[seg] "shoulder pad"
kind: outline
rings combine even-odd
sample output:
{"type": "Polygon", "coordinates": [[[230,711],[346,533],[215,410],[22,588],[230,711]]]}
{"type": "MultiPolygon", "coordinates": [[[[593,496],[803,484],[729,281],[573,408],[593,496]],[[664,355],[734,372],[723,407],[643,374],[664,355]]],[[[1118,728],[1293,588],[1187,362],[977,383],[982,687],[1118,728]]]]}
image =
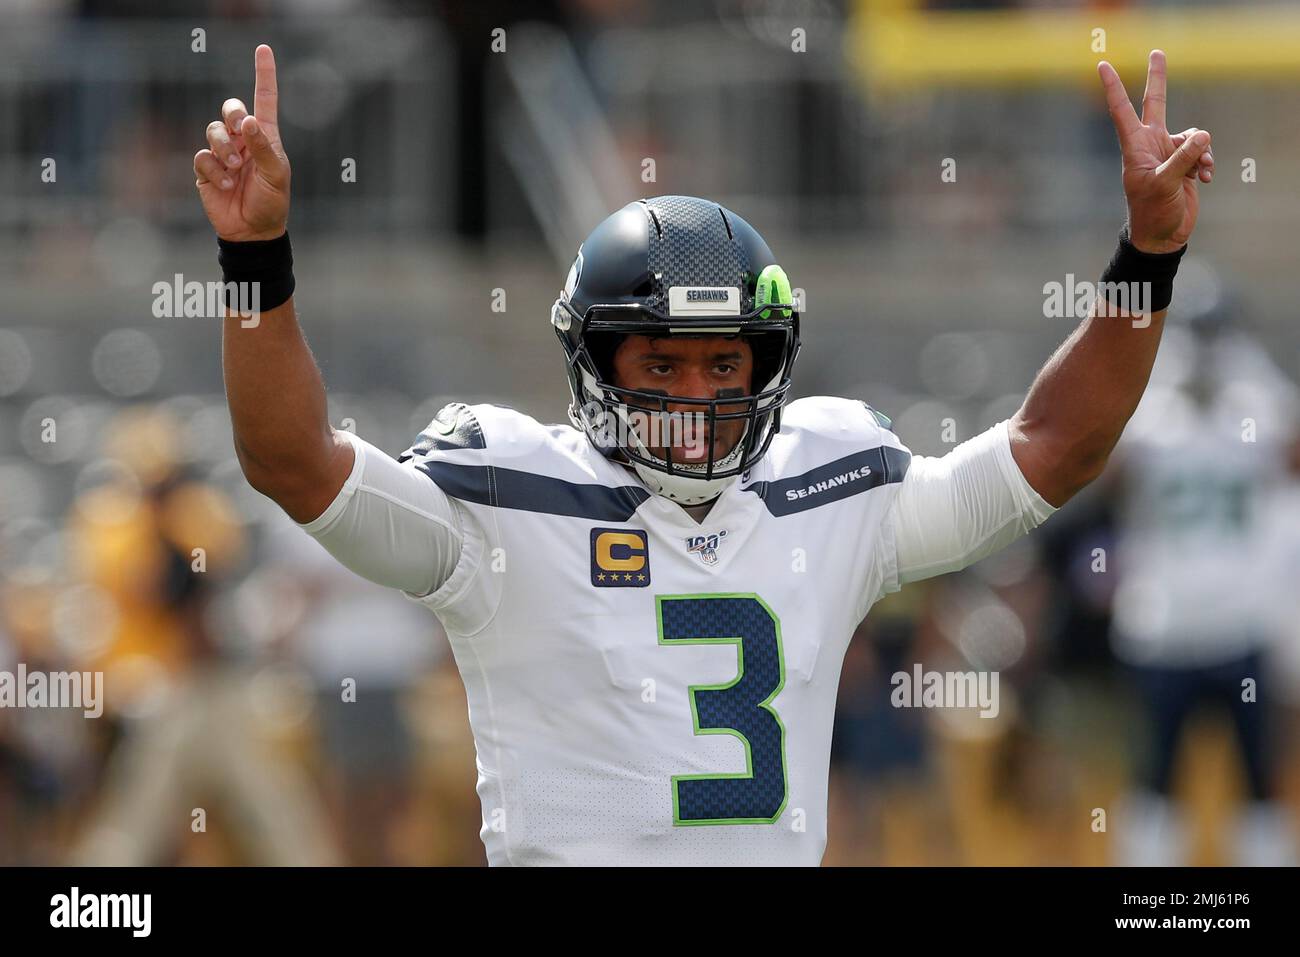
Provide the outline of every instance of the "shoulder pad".
{"type": "Polygon", "coordinates": [[[446,405],[436,414],[430,424],[424,428],[410,447],[400,456],[399,462],[434,451],[448,451],[454,449],[482,449],[487,446],[480,423],[470,407],[459,402],[446,405]]]}
{"type": "Polygon", "coordinates": [[[787,439],[795,439],[802,444],[812,440],[819,444],[842,445],[902,445],[892,431],[891,419],[861,400],[826,396],[814,396],[797,400],[789,404],[783,414],[781,436],[787,439]]]}
{"type": "Polygon", "coordinates": [[[755,482],[747,488],[759,495],[774,516],[790,515],[902,481],[910,463],[911,454],[886,425],[890,421],[861,400],[819,396],[797,400],[787,407],[780,432],[767,452],[768,466],[765,480],[755,482]]]}
{"type": "Polygon", "coordinates": [[[399,461],[439,459],[466,464],[476,464],[550,474],[591,482],[594,472],[605,476],[620,475],[589,442],[583,433],[568,424],[544,424],[527,414],[503,405],[453,403],[444,407],[420,434],[413,445],[399,457],[399,461]]]}
{"type": "Polygon", "coordinates": [[[603,456],[579,430],[569,425],[544,425],[530,416],[504,406],[452,404],[444,408],[400,459],[428,475],[445,493],[462,501],[493,507],[589,518],[602,521],[625,521],[650,494],[603,456]]]}

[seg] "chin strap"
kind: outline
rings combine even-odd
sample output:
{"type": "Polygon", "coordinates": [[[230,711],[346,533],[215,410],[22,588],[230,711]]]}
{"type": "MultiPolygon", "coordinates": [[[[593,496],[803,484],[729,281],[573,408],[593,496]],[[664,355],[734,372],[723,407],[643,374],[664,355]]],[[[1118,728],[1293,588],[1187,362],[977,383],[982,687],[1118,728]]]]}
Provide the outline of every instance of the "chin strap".
{"type": "Polygon", "coordinates": [[[705,481],[694,479],[679,479],[677,483],[672,481],[673,477],[648,467],[628,461],[620,452],[611,458],[635,474],[654,495],[666,498],[680,505],[687,506],[705,505],[715,501],[737,476],[705,481]]]}
{"type": "Polygon", "coordinates": [[[634,462],[631,467],[653,492],[681,505],[700,505],[713,501],[738,477],[732,476],[709,480],[671,475],[634,462]]]}
{"type": "MultiPolygon", "coordinates": [[[[684,475],[670,475],[648,465],[632,462],[632,468],[651,491],[681,505],[704,505],[718,497],[738,476],[726,476],[721,479],[697,479],[684,475]]],[[[727,460],[739,455],[743,445],[737,445],[736,450],[728,453],[727,458],[718,464],[725,468],[729,464],[727,460]]]]}

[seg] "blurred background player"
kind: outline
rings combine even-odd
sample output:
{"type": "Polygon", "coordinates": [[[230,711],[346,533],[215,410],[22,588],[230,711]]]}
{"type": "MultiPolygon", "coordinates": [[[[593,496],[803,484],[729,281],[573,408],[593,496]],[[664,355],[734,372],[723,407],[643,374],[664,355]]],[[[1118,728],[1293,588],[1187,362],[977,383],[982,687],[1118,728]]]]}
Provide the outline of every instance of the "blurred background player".
{"type": "Polygon", "coordinates": [[[1268,508],[1278,488],[1290,480],[1287,457],[1299,423],[1297,391],[1256,339],[1236,321],[1238,304],[1208,262],[1185,262],[1151,384],[1120,445],[1122,466],[1112,635],[1115,653],[1130,669],[1136,700],[1150,734],[1137,783],[1115,826],[1117,859],[1128,864],[1186,864],[1191,854],[1190,826],[1177,798],[1175,783],[1185,730],[1203,708],[1215,709],[1230,721],[1247,792],[1227,830],[1233,864],[1289,864],[1295,861],[1295,838],[1287,812],[1277,804],[1276,743],[1272,738],[1282,685],[1266,655],[1276,635],[1275,609],[1285,599],[1267,561],[1266,540],[1278,516],[1268,508]]]}
{"type": "Polygon", "coordinates": [[[68,535],[81,581],[97,591],[112,610],[103,648],[90,650],[86,667],[103,671],[106,703],[118,737],[106,767],[104,788],[72,856],[73,863],[102,866],[159,864],[172,861],[187,818],[196,829],[218,828],[229,840],[245,840],[249,861],[270,864],[327,864],[336,861],[317,794],[305,781],[299,764],[277,753],[276,743],[267,739],[249,670],[231,654],[214,602],[239,569],[248,543],[232,504],[218,490],[185,474],[178,461],[179,436],[176,421],[160,410],[133,407],[110,422],[104,452],[115,465],[108,480],[85,493],[78,502],[68,535]]]}

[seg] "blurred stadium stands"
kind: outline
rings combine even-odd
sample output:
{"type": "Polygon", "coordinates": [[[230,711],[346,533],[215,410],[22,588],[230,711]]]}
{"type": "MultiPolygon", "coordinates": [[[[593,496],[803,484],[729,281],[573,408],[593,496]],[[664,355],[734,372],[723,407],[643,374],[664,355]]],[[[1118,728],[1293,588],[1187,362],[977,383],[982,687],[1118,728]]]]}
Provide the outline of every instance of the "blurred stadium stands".
{"type": "MultiPolygon", "coordinates": [[[[207,863],[480,863],[479,818],[463,693],[433,616],[334,568],[238,474],[222,392],[218,321],[153,316],[154,282],[217,279],[214,241],[194,194],[191,158],[225,96],[250,96],[254,45],[272,42],[281,68],[282,135],[292,162],[297,308],[330,390],[331,419],[396,454],[446,400],[496,401],[560,422],[567,398],[547,312],[581,237],[607,212],[638,196],[679,192],[715,197],[761,228],[807,303],[797,393],[860,396],[886,412],[914,453],[937,454],[1011,413],[1070,321],[1043,318],[1043,284],[1099,274],[1124,216],[1117,148],[1092,67],[1110,57],[1136,98],[1147,48],[1169,52],[1172,124],[1212,127],[1219,173],[1204,197],[1194,248],[1231,287],[1234,319],[1288,380],[1300,379],[1296,251],[1300,19],[1292,3],[967,3],[584,0],[562,3],[198,0],[182,3],[0,0],[0,670],[22,660],[69,668],[124,661],[137,697],[93,723],[58,712],[0,712],[0,865],[89,861],[207,863]],[[220,571],[194,586],[183,559],[196,533],[170,527],[166,503],[180,488],[230,526],[220,571]],[[366,708],[343,713],[338,687],[355,677],[366,708]],[[1091,28],[1104,27],[1115,52],[1093,52],[1091,28]],[[209,808],[207,833],[188,828],[192,807],[209,808]],[[490,53],[491,29],[505,28],[507,53],[490,53]],[[794,29],[805,30],[807,53],[791,52],[794,29]]],[[[1143,708],[1110,650],[1112,580],[1090,572],[1088,557],[1120,536],[1125,488],[1108,477],[1062,511],[1040,534],[960,575],[909,587],[872,610],[844,663],[827,864],[1105,864],[1117,856],[1111,836],[1091,829],[1093,808],[1117,808],[1144,760],[1143,708]],[[1003,713],[991,722],[890,709],[889,673],[916,663],[1001,669],[1003,713]]],[[[1278,798],[1294,819],[1300,804],[1300,612],[1289,584],[1300,574],[1300,465],[1278,440],[1277,475],[1257,492],[1252,599],[1272,623],[1260,705],[1274,716],[1278,798]]],[[[1232,824],[1247,778],[1227,720],[1210,714],[1181,740],[1173,792],[1189,813],[1188,861],[1230,864],[1242,855],[1232,824]]]]}

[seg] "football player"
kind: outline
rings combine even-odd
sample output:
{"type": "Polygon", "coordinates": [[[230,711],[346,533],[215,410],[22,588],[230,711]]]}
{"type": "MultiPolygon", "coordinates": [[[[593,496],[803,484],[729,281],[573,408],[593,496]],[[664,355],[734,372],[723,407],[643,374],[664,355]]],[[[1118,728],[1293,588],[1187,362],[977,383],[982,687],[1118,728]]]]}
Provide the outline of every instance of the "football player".
{"type": "Polygon", "coordinates": [[[493,864],[818,864],[825,846],[828,766],[835,696],[846,643],[875,600],[905,583],[965,567],[1029,531],[1099,474],[1143,391],[1154,359],[1176,266],[1197,219],[1197,185],[1213,177],[1208,133],[1165,130],[1165,55],[1152,53],[1141,121],[1110,64],[1098,67],[1122,147],[1129,219],[1103,281],[1151,284],[1147,316],[1087,317],[1041,370],[1018,413],[939,457],[912,456],[881,415],[860,401],[822,396],[790,401],[800,321],[788,279],[761,235],[735,212],[700,198],[665,196],[631,202],[599,224],[581,246],[551,315],[572,394],[571,425],[543,425],[525,414],[495,405],[448,405],[398,460],[327,421],[325,390],[295,317],[288,222],[290,168],[278,131],[275,63],[269,46],[256,48],[254,108],[227,99],[194,161],[200,198],[218,237],[225,281],[260,283],[261,313],[252,323],[228,307],[222,354],[237,453],[245,475],[350,569],[425,603],[444,623],[468,694],[488,859],[493,864]]]}
{"type": "Polygon", "coordinates": [[[1112,646],[1132,679],[1150,737],[1134,793],[1126,798],[1114,836],[1118,864],[1179,866],[1192,859],[1192,826],[1175,782],[1176,762],[1186,727],[1203,707],[1217,708],[1228,717],[1241,759],[1247,800],[1228,817],[1224,831],[1228,864],[1251,866],[1288,866],[1296,859],[1289,811],[1278,801],[1275,730],[1276,684],[1267,660],[1274,639],[1274,620],[1283,618],[1294,581],[1277,580],[1269,540],[1280,518],[1272,499],[1293,479],[1287,469],[1287,450],[1295,435],[1297,392],[1261,342],[1238,323],[1233,298],[1208,262],[1186,261],[1170,314],[1172,324],[1147,389],[1112,460],[1124,491],[1116,548],[1112,646]],[[1207,467],[1206,448],[1214,449],[1212,467],[1207,467]],[[1263,695],[1250,693],[1255,684],[1265,684],[1263,695]]]}

